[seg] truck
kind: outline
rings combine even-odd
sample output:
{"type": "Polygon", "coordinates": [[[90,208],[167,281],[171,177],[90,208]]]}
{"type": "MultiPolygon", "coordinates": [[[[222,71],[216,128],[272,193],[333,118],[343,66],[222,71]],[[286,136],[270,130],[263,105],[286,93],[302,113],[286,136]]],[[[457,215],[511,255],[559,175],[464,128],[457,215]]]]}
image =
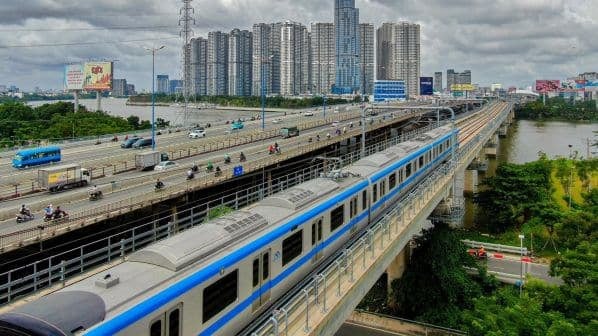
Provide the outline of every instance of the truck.
{"type": "Polygon", "coordinates": [[[41,169],[38,170],[38,184],[42,190],[46,190],[50,192],[56,192],[88,185],[91,181],[91,177],[89,171],[78,164],[71,164],[41,169]]]}
{"type": "Polygon", "coordinates": [[[284,138],[288,138],[292,137],[297,136],[299,135],[299,131],[297,127],[295,126],[291,126],[293,127],[285,127],[281,128],[280,133],[280,135],[284,138]]]}
{"type": "Polygon", "coordinates": [[[146,152],[139,153],[135,155],[135,166],[137,170],[141,171],[150,170],[154,168],[158,164],[162,161],[166,161],[169,159],[167,153],[161,153],[157,151],[148,151],[146,152]]]}

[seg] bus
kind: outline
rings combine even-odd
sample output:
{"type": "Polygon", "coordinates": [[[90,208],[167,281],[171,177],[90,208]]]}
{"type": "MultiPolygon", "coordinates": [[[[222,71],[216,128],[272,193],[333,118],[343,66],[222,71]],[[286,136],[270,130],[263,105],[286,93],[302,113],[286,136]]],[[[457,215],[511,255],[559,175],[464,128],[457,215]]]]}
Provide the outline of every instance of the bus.
{"type": "Polygon", "coordinates": [[[280,130],[280,133],[283,138],[288,138],[292,137],[297,136],[299,135],[299,131],[297,127],[295,126],[291,126],[293,127],[285,127],[280,130]]]}
{"type": "Polygon", "coordinates": [[[13,158],[12,163],[13,167],[18,168],[23,168],[61,161],[61,149],[56,146],[51,146],[49,147],[42,147],[17,151],[13,158]]]}

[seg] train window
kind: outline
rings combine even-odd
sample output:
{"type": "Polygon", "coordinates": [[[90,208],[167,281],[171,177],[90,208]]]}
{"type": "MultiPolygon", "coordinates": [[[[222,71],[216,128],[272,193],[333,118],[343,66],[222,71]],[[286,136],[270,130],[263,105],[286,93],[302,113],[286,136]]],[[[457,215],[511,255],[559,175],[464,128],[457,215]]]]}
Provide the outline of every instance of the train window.
{"type": "Polygon", "coordinates": [[[322,221],[321,217],[318,221],[313,223],[312,226],[312,230],[311,234],[312,240],[312,245],[313,247],[316,243],[316,238],[318,242],[322,240],[322,221]]]}
{"type": "Polygon", "coordinates": [[[419,164],[418,169],[420,169],[424,167],[424,157],[423,155],[419,157],[419,164]]]}
{"type": "Polygon", "coordinates": [[[180,310],[177,308],[169,313],[168,318],[168,335],[166,336],[179,336],[180,334],[180,310]]]}
{"type": "Polygon", "coordinates": [[[266,280],[269,276],[269,253],[265,252],[262,258],[263,262],[263,269],[262,276],[262,280],[266,280]]]}
{"type": "Polygon", "coordinates": [[[203,323],[205,323],[218,314],[226,308],[238,298],[238,271],[237,269],[204,289],[203,294],[203,323]]]}
{"type": "Polygon", "coordinates": [[[312,246],[314,246],[316,241],[316,223],[314,222],[311,227],[311,240],[312,246]]]}
{"type": "Polygon", "coordinates": [[[319,221],[318,219],[317,232],[317,237],[318,241],[321,241],[322,239],[322,219],[320,219],[319,221]]]}
{"type": "Polygon", "coordinates": [[[252,281],[253,287],[256,287],[259,283],[259,258],[255,258],[253,262],[252,273],[252,281]]]}
{"type": "Polygon", "coordinates": [[[408,163],[406,166],[405,171],[405,178],[409,178],[411,176],[412,170],[412,163],[408,163]]]}
{"type": "Polygon", "coordinates": [[[389,177],[389,190],[392,190],[396,185],[396,173],[392,173],[389,177]]]}
{"type": "Polygon", "coordinates": [[[283,240],[282,247],[282,265],[284,266],[301,254],[302,252],[303,237],[302,236],[303,231],[301,230],[283,240]]]}
{"type": "Polygon", "coordinates": [[[378,191],[378,187],[377,184],[373,184],[373,189],[372,193],[373,197],[372,201],[375,203],[377,200],[378,194],[377,196],[378,191]]]}
{"type": "Polygon", "coordinates": [[[380,195],[381,197],[385,195],[386,193],[386,182],[384,179],[380,184],[380,195]]]}
{"type": "Polygon", "coordinates": [[[440,144],[439,149],[440,153],[444,152],[443,151],[443,144],[440,144]]]}
{"type": "Polygon", "coordinates": [[[447,149],[450,148],[450,140],[447,140],[446,143],[446,147],[447,149]]]}
{"type": "Polygon", "coordinates": [[[432,161],[432,153],[430,150],[427,154],[427,161],[430,162],[432,161]]]}
{"type": "Polygon", "coordinates": [[[162,320],[157,320],[152,323],[150,327],[150,336],[162,336],[162,320]]]}
{"type": "Polygon", "coordinates": [[[358,211],[357,208],[357,197],[353,197],[350,202],[350,218],[352,218],[356,216],[358,211]]]}
{"type": "Polygon", "coordinates": [[[344,205],[340,205],[340,206],[333,210],[332,211],[330,217],[330,228],[331,226],[330,232],[332,232],[342,225],[344,222],[344,205]]]}
{"type": "Polygon", "coordinates": [[[367,207],[367,192],[365,189],[362,193],[362,210],[365,210],[367,207]]]}
{"type": "Polygon", "coordinates": [[[402,168],[398,173],[399,184],[403,182],[403,179],[404,171],[402,168]]]}

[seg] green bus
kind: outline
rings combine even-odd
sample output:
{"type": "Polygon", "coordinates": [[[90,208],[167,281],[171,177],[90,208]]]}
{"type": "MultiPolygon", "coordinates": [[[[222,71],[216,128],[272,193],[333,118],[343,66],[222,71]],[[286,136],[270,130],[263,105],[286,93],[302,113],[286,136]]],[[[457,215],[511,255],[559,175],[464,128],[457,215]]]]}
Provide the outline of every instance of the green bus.
{"type": "Polygon", "coordinates": [[[280,135],[284,138],[288,138],[292,137],[297,136],[299,135],[299,131],[297,127],[295,126],[291,126],[293,127],[283,127],[280,132],[280,135]]]}

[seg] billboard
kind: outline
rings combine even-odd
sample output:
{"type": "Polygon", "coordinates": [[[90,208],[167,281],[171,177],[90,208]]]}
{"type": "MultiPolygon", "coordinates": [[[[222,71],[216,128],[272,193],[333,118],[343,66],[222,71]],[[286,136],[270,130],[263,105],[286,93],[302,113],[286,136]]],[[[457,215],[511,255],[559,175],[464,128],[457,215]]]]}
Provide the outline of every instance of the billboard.
{"type": "Polygon", "coordinates": [[[585,91],[594,92],[598,92],[598,80],[587,80],[585,83],[585,91]]]}
{"type": "Polygon", "coordinates": [[[560,89],[560,80],[536,80],[536,87],[535,91],[539,93],[556,92],[560,89]]]}
{"type": "Polygon", "coordinates": [[[84,79],[83,88],[86,90],[93,91],[95,90],[100,91],[107,90],[105,91],[111,90],[112,86],[112,62],[91,62],[85,63],[84,70],[84,79]]]}
{"type": "Polygon", "coordinates": [[[83,72],[83,68],[82,64],[70,64],[65,66],[64,79],[64,85],[67,90],[83,90],[83,78],[84,80],[83,72]]]}
{"type": "Polygon", "coordinates": [[[584,80],[580,80],[568,79],[561,82],[561,88],[567,90],[583,91],[585,87],[586,81],[584,80]]]}
{"type": "Polygon", "coordinates": [[[474,91],[475,89],[474,85],[472,84],[454,84],[452,85],[451,86],[451,91],[474,91]]]}
{"type": "Polygon", "coordinates": [[[433,78],[431,77],[420,77],[420,95],[433,95],[433,78]]]}

